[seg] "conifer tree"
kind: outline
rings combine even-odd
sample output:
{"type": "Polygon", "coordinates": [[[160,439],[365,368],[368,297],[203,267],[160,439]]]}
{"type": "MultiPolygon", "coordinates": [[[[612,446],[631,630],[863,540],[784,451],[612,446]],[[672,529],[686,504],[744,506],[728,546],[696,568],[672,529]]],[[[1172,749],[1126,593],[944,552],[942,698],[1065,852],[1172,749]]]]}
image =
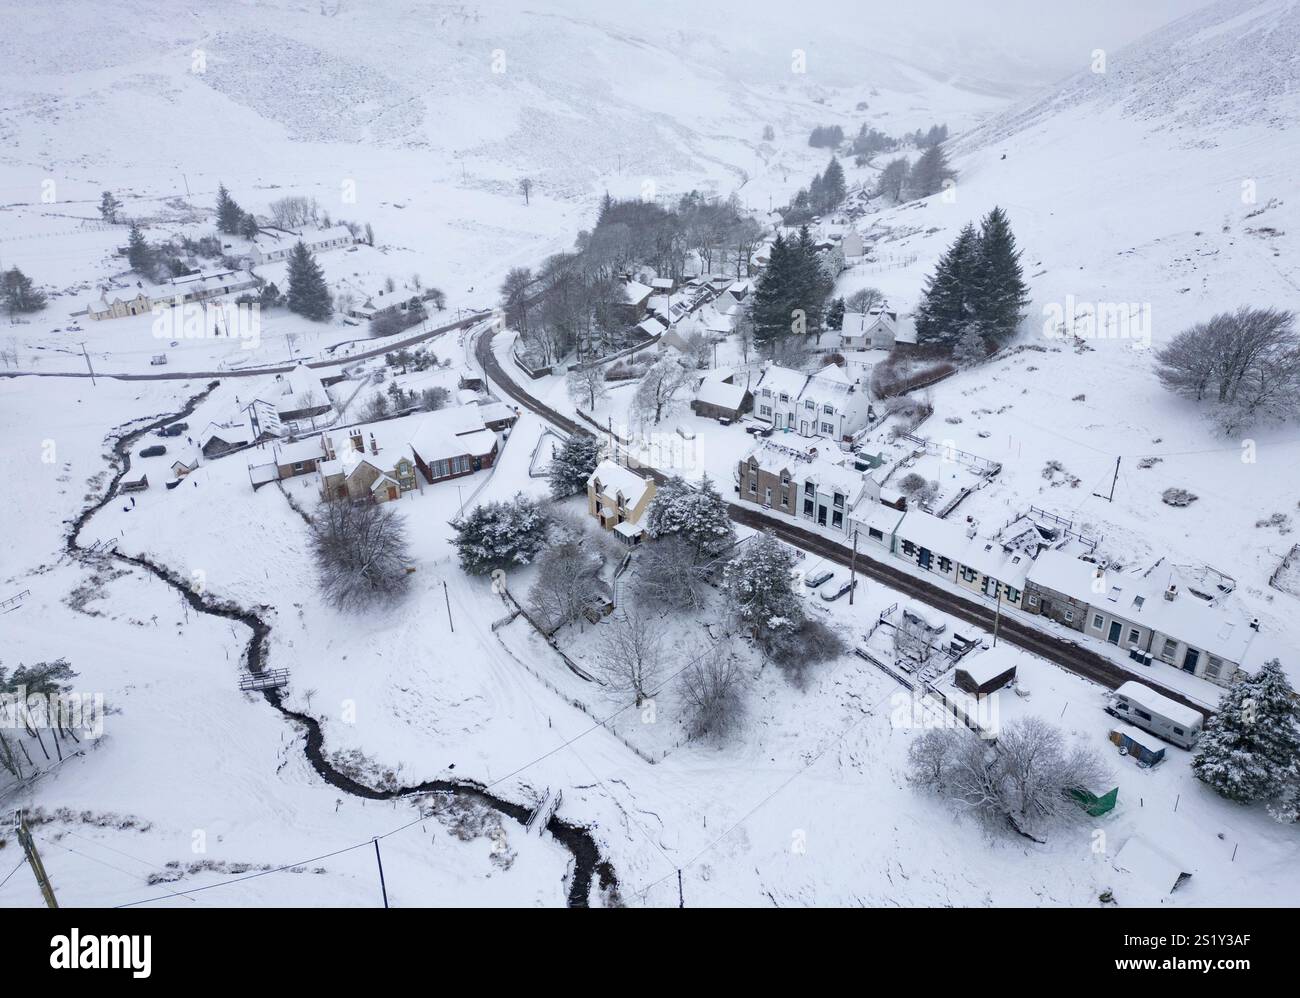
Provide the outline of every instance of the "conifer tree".
{"type": "Polygon", "coordinates": [[[9,314],[14,314],[38,311],[46,306],[47,298],[45,292],[35,287],[32,281],[16,266],[0,274],[0,300],[9,314]]]}
{"type": "Polygon", "coordinates": [[[321,269],[303,242],[299,241],[289,253],[287,273],[288,281],[287,302],[290,310],[314,321],[321,321],[329,317],[333,311],[330,294],[321,269]]]}
{"type": "Polygon", "coordinates": [[[1206,724],[1198,740],[1196,754],[1192,762],[1193,773],[1225,798],[1243,803],[1278,798],[1294,788],[1289,782],[1300,775],[1300,730],[1296,722],[1294,692],[1276,658],[1262,665],[1254,676],[1241,676],[1234,681],[1222,698],[1218,711],[1206,724]]]}
{"type": "Polygon", "coordinates": [[[732,612],[749,627],[754,637],[765,640],[781,632],[794,631],[804,619],[799,599],[793,588],[793,555],[770,534],[761,534],[752,538],[737,556],[727,563],[724,571],[723,588],[732,612]]]}
{"type": "Polygon", "coordinates": [[[915,317],[918,343],[952,348],[962,336],[972,318],[972,304],[969,299],[972,281],[978,266],[979,240],[973,225],[967,224],[953,243],[940,259],[933,274],[928,278],[915,317]]]}
{"type": "Polygon", "coordinates": [[[145,239],[137,223],[132,222],[129,229],[127,258],[132,269],[138,273],[145,274],[150,268],[154,259],[153,251],[145,239]]]}
{"type": "Polygon", "coordinates": [[[782,234],[778,234],[770,249],[768,266],[761,272],[755,287],[751,308],[754,342],[760,349],[770,352],[777,343],[791,332],[791,317],[796,280],[793,273],[795,265],[790,246],[782,234]]]}
{"type": "Polygon", "coordinates": [[[926,197],[939,193],[944,187],[945,181],[956,179],[957,172],[950,166],[941,146],[936,145],[927,148],[912,166],[908,175],[908,195],[913,199],[926,197]]]}
{"type": "Polygon", "coordinates": [[[578,494],[585,491],[587,482],[600,460],[601,445],[597,437],[584,433],[573,433],[553,455],[548,472],[551,495],[557,499],[578,494]]]}
{"type": "Polygon", "coordinates": [[[706,474],[698,488],[693,487],[680,476],[673,476],[658,488],[647,513],[646,530],[652,538],[679,535],[688,543],[696,561],[715,557],[735,543],[735,535],[725,501],[706,474]]]}
{"type": "Polygon", "coordinates": [[[217,217],[217,227],[220,232],[231,235],[238,234],[243,216],[243,211],[230,195],[228,191],[223,184],[219,184],[216,207],[217,217]]]}
{"type": "Polygon", "coordinates": [[[982,220],[979,241],[979,261],[969,294],[974,303],[980,333],[996,342],[1013,335],[1023,318],[1029,301],[1028,287],[1024,280],[1019,251],[1006,214],[1001,208],[995,206],[982,220]]]}
{"type": "Polygon", "coordinates": [[[116,223],[118,219],[118,214],[122,207],[122,203],[116,198],[112,192],[105,190],[102,194],[99,210],[104,221],[111,223],[116,223]]]}
{"type": "Polygon", "coordinates": [[[824,211],[832,211],[841,204],[846,194],[846,183],[843,168],[833,155],[822,177],[824,198],[824,211]]]}

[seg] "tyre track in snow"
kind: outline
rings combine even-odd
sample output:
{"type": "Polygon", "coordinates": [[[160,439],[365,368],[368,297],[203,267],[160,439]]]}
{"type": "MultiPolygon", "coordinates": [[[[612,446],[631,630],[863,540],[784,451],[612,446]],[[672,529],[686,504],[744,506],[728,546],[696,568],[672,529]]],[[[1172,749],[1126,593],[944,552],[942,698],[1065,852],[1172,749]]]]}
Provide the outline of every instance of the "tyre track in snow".
{"type": "MultiPolygon", "coordinates": [[[[81,562],[107,556],[150,573],[175,590],[196,612],[233,621],[249,628],[252,633],[242,656],[242,663],[250,672],[259,673],[265,668],[267,657],[266,641],[272,629],[263,616],[275,608],[262,604],[251,610],[193,589],[188,580],[143,555],[130,555],[114,550],[92,552],[79,543],[80,532],[94,515],[118,497],[118,486],[131,469],[131,450],[143,435],[191,415],[218,385],[214,380],[201,392],[191,397],[178,412],[157,417],[113,438],[112,449],[118,466],[102,497],[85,508],[72,522],[64,543],[69,554],[81,562]]],[[[335,769],[325,754],[323,730],[315,718],[285,706],[280,689],[262,690],[265,701],[287,719],[301,726],[306,734],[304,752],[315,773],[328,784],[351,795],[372,800],[388,800],[424,794],[448,794],[485,805],[525,827],[533,809],[494,795],[486,785],[470,780],[432,780],[391,790],[376,790],[335,769]]],[[[547,824],[547,831],[571,853],[574,863],[567,896],[567,907],[588,907],[593,879],[604,891],[613,892],[619,883],[611,864],[604,859],[589,827],[572,824],[552,815],[547,824]]]]}
{"type": "MultiPolygon", "coordinates": [[[[1022,623],[1003,614],[998,624],[998,637],[1047,660],[1079,676],[1112,690],[1135,678],[1156,691],[1209,717],[1214,711],[1147,677],[1138,677],[1100,655],[1074,643],[1022,623]]],[[[990,608],[955,595],[941,587],[859,552],[855,563],[858,572],[890,588],[985,630],[993,631],[995,614],[990,608]]],[[[767,517],[757,510],[728,501],[728,513],[734,522],[771,533],[790,543],[847,568],[854,562],[850,551],[827,538],[793,524],[767,517]]],[[[531,396],[506,373],[490,347],[496,330],[489,328],[480,334],[475,345],[476,356],[484,372],[506,395],[566,432],[595,435],[594,428],[580,424],[531,396]]],[[[640,467],[662,485],[668,476],[648,466],[640,467]]]]}

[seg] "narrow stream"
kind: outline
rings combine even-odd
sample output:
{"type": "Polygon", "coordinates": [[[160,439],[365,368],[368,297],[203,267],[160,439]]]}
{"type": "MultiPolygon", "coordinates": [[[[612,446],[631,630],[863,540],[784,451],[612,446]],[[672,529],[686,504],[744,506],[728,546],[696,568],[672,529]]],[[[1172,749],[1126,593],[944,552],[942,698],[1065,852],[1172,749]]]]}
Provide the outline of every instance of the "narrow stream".
{"type": "MultiPolygon", "coordinates": [[[[325,782],[351,795],[374,800],[385,800],[432,792],[447,793],[486,805],[524,826],[532,809],[492,795],[483,785],[470,781],[433,780],[392,790],[376,790],[335,769],[324,754],[324,737],[317,719],[284,706],[280,689],[262,691],[266,702],[287,719],[302,726],[306,731],[305,754],[312,767],[325,782]]],[[[266,640],[272,628],[256,612],[193,590],[189,583],[174,572],[145,558],[111,551],[114,558],[147,571],[177,591],[197,612],[237,621],[253,632],[244,652],[244,663],[250,672],[259,673],[265,668],[266,640]]],[[[611,864],[601,858],[595,839],[588,828],[563,821],[552,814],[546,830],[574,856],[574,867],[567,898],[568,907],[588,907],[593,876],[603,891],[614,892],[618,882],[611,864]]],[[[147,433],[190,416],[217,385],[215,381],[189,400],[178,413],[161,416],[116,438],[112,446],[118,467],[102,498],[85,509],[73,521],[65,543],[70,554],[80,559],[87,555],[79,543],[79,534],[91,517],[117,497],[118,484],[131,469],[131,452],[137,441],[147,433]]]]}

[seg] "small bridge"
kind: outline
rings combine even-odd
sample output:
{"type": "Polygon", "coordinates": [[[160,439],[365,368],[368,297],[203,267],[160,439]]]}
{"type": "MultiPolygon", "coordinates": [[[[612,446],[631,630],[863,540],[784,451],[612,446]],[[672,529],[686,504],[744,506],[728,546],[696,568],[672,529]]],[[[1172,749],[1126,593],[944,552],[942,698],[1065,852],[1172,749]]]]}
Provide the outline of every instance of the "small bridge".
{"type": "Polygon", "coordinates": [[[285,669],[276,669],[274,670],[264,670],[256,673],[246,671],[240,676],[239,687],[240,691],[260,691],[281,688],[289,684],[289,671],[285,669]]]}

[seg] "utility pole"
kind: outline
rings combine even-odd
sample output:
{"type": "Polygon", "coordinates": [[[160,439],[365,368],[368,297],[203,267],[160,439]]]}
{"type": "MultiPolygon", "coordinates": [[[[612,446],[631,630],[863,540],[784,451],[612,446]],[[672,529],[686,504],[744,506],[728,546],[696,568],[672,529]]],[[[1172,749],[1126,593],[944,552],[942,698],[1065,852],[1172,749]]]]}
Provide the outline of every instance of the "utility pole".
{"type": "Polygon", "coordinates": [[[1119,472],[1121,457],[1117,457],[1111,486],[1109,495],[1103,496],[1099,493],[1094,492],[1093,495],[1099,498],[1106,498],[1108,502],[1113,502],[1113,496],[1119,472]]]}
{"type": "Polygon", "coordinates": [[[21,810],[15,810],[15,827],[19,843],[24,851],[28,863],[32,869],[47,907],[55,910],[59,907],[50,881],[38,852],[36,846],[21,810]]]}
{"type": "Polygon", "coordinates": [[[850,606],[853,606],[856,585],[855,580],[858,533],[856,527],[853,532],[853,546],[851,562],[850,589],[850,606]]]}
{"type": "Polygon", "coordinates": [[[454,633],[454,624],[452,620],[447,584],[444,579],[444,593],[449,621],[449,626],[452,633],[454,633]]]}
{"type": "Polygon", "coordinates": [[[994,625],[992,646],[996,647],[1000,623],[1000,608],[1002,587],[999,582],[997,592],[997,598],[995,610],[995,620],[994,625]]]}
{"type": "Polygon", "coordinates": [[[679,867],[677,871],[677,876],[679,891],[679,908],[684,908],[684,897],[682,881],[682,872],[679,867]]]}
{"type": "Polygon", "coordinates": [[[382,864],[382,860],[380,852],[379,839],[377,837],[373,839],[380,880],[383,899],[385,910],[390,907],[386,890],[386,886],[382,864]]]}
{"type": "Polygon", "coordinates": [[[92,386],[96,386],[95,376],[91,362],[85,347],[85,343],[83,340],[79,345],[82,347],[83,355],[86,361],[92,382],[92,386]]]}

